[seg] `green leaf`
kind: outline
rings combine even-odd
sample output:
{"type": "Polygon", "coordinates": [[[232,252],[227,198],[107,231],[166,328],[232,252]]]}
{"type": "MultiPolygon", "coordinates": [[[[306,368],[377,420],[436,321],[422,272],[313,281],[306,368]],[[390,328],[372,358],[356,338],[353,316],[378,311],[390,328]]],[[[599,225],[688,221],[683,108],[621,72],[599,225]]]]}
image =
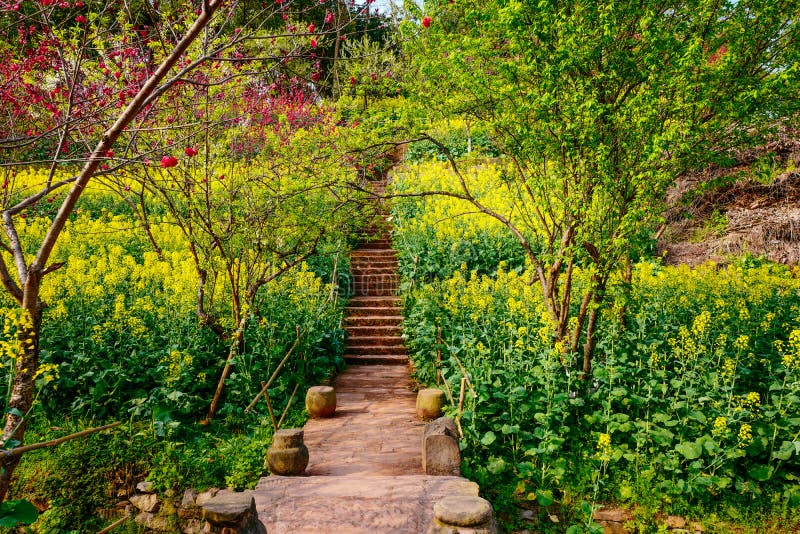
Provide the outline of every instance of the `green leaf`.
{"type": "Polygon", "coordinates": [[[488,471],[496,475],[501,473],[505,471],[507,467],[507,464],[503,458],[499,457],[494,457],[490,459],[487,465],[488,471]]]}
{"type": "Polygon", "coordinates": [[[586,501],[582,501],[581,504],[581,509],[584,515],[585,515],[589,517],[593,514],[593,510],[591,504],[586,501]]]}
{"type": "Polygon", "coordinates": [[[481,439],[480,441],[484,446],[488,446],[495,442],[496,440],[496,435],[491,431],[487,431],[481,439]]]}
{"type": "Polygon", "coordinates": [[[753,479],[759,481],[766,481],[772,476],[774,469],[772,466],[768,465],[754,467],[748,470],[748,475],[753,479]]]}
{"type": "Polygon", "coordinates": [[[772,456],[777,459],[785,461],[790,459],[795,452],[796,448],[795,442],[787,441],[783,441],[779,450],[773,452],[772,456]]]}
{"type": "Polygon", "coordinates": [[[0,527],[14,527],[20,523],[28,525],[33,523],[38,519],[39,513],[35,506],[27,500],[13,500],[0,503],[0,527]]]}
{"type": "Polygon", "coordinates": [[[536,490],[535,494],[537,502],[540,506],[549,506],[553,504],[554,500],[553,495],[551,490],[536,490]]]}
{"type": "Polygon", "coordinates": [[[685,442],[678,444],[675,448],[675,450],[684,456],[687,460],[694,460],[700,457],[703,449],[701,445],[695,442],[685,442]]]}

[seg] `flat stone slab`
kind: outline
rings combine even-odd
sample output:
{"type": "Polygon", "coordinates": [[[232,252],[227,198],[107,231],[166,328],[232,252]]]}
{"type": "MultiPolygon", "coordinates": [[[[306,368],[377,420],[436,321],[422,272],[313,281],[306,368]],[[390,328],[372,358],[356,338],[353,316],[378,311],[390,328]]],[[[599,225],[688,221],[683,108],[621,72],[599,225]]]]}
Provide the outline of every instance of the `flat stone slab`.
{"type": "Polygon", "coordinates": [[[286,477],[274,476],[262,478],[254,492],[259,519],[270,534],[416,534],[425,532],[433,517],[434,504],[445,497],[455,495],[478,496],[478,485],[460,477],[415,475],[409,476],[366,476],[336,476],[286,477]]]}
{"type": "Polygon", "coordinates": [[[309,420],[304,427],[305,443],[309,450],[310,461],[305,473],[310,476],[393,475],[423,475],[421,444],[425,424],[415,418],[416,395],[412,392],[408,369],[402,366],[384,365],[349,366],[333,383],[337,394],[337,411],[331,418],[309,420]]]}

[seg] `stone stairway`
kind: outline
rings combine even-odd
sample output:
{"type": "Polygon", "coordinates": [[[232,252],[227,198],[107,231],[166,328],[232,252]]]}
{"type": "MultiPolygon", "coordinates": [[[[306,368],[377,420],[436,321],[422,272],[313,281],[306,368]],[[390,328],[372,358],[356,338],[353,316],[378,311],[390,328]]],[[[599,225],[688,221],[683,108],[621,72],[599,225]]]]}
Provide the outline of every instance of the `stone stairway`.
{"type": "Polygon", "coordinates": [[[347,345],[344,357],[348,364],[354,365],[371,364],[407,364],[408,360],[401,333],[402,312],[399,299],[396,295],[399,287],[398,266],[396,253],[391,247],[387,230],[383,230],[376,239],[367,241],[353,251],[351,255],[352,286],[353,294],[346,312],[347,345]]]}
{"type": "MultiPolygon", "coordinates": [[[[478,485],[461,477],[425,475],[422,470],[422,442],[424,423],[416,417],[415,401],[401,329],[402,313],[398,291],[397,259],[384,224],[366,229],[364,242],[351,253],[353,296],[346,311],[345,326],[347,333],[345,357],[349,367],[334,380],[338,408],[333,418],[309,420],[303,429],[310,460],[304,476],[294,477],[271,476],[262,478],[254,493],[259,518],[269,534],[410,534],[425,533],[433,515],[433,504],[448,495],[478,495],[478,485]]],[[[377,194],[382,194],[386,183],[376,182],[373,187],[377,194]]]]}

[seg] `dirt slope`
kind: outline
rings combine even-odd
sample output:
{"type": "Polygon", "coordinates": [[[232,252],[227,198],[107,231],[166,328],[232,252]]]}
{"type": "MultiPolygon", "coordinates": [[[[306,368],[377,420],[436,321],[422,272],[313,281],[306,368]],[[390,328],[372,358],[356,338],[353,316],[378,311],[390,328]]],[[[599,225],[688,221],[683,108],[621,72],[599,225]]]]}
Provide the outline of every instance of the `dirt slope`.
{"type": "Polygon", "coordinates": [[[658,236],[658,250],[668,264],[684,264],[695,265],[711,259],[723,264],[733,257],[748,254],[765,257],[773,261],[796,264],[800,262],[800,135],[787,135],[761,148],[737,154],[736,163],[729,167],[714,167],[681,176],[674,187],[668,192],[666,222],[658,236]]]}

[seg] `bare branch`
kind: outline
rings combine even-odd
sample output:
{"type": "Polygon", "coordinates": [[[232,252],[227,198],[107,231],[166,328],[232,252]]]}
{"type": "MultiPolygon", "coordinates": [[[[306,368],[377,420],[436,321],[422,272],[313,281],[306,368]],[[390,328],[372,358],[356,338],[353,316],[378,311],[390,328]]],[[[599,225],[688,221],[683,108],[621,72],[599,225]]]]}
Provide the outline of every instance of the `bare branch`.
{"type": "Polygon", "coordinates": [[[14,448],[0,450],[0,456],[5,458],[10,457],[19,456],[30,451],[57,446],[68,441],[120,426],[122,422],[115,422],[113,423],[88,429],[52,440],[14,448]]]}

